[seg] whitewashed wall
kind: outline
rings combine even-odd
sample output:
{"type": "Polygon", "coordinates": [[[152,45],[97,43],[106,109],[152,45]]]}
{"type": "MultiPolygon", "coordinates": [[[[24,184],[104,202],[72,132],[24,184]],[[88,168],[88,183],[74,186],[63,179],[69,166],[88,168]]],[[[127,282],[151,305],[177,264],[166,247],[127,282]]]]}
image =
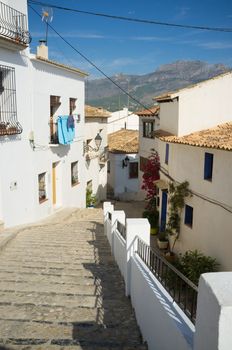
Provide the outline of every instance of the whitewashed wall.
{"type": "Polygon", "coordinates": [[[220,76],[187,88],[183,89],[172,95],[177,98],[172,101],[160,103],[160,128],[179,136],[185,135],[195,131],[206,129],[231,120],[231,104],[230,102],[232,94],[232,72],[220,76]]]}
{"type": "Polygon", "coordinates": [[[128,110],[128,108],[123,108],[122,110],[114,112],[112,112],[110,117],[108,119],[108,123],[107,127],[108,131],[108,134],[115,132],[121,129],[125,129],[138,130],[139,128],[139,117],[128,110]]]}
{"type": "Polygon", "coordinates": [[[37,218],[41,218],[53,212],[58,207],[85,207],[85,176],[83,151],[84,131],[84,78],[74,73],[66,71],[38,61],[32,60],[33,82],[33,130],[36,144],[40,146],[35,151],[33,156],[35,163],[35,182],[36,184],[38,174],[46,171],[48,183],[48,200],[41,204],[36,199],[35,210],[37,218]],[[50,95],[61,96],[61,105],[56,112],[56,116],[69,114],[69,98],[77,98],[75,114],[80,114],[81,118],[79,123],[75,123],[75,139],[73,143],[69,145],[59,145],[56,147],[49,146],[50,134],[49,120],[50,112],[50,95]],[[55,207],[52,203],[52,163],[59,162],[60,170],[60,176],[57,185],[57,191],[60,191],[59,202],[55,207]],[[78,161],[79,184],[74,187],[71,183],[71,163],[78,161]]]}
{"type": "Polygon", "coordinates": [[[29,144],[28,135],[31,128],[32,102],[32,84],[30,76],[30,61],[24,52],[11,51],[0,47],[0,64],[15,68],[16,88],[17,112],[17,118],[23,128],[23,132],[21,135],[9,136],[0,136],[0,152],[1,172],[0,176],[1,186],[0,184],[1,191],[0,195],[2,203],[1,215],[0,219],[4,221],[6,227],[22,223],[28,221],[34,220],[34,209],[35,199],[32,190],[34,185],[33,170],[33,162],[32,151],[29,144]]]}
{"type": "Polygon", "coordinates": [[[107,145],[107,118],[89,118],[85,117],[85,141],[92,139],[90,144],[94,149],[96,146],[94,139],[99,132],[101,134],[102,140],[99,152],[96,152],[96,157],[90,160],[85,162],[86,176],[86,182],[92,181],[93,187],[93,194],[97,195],[98,200],[102,200],[106,199],[107,172],[107,164],[99,166],[99,159],[98,154],[102,153],[107,145]]]}
{"type": "MultiPolygon", "coordinates": [[[[188,181],[190,189],[203,196],[218,202],[222,203],[231,210],[232,196],[231,187],[232,189],[232,177],[227,175],[232,172],[232,153],[227,151],[174,144],[170,144],[169,149],[169,165],[164,164],[165,152],[165,143],[160,141],[160,154],[161,164],[175,180],[179,182],[188,181]],[[204,155],[206,151],[214,154],[213,171],[212,181],[204,180],[204,155]]],[[[186,199],[186,204],[193,206],[193,224],[192,228],[184,224],[184,210],[181,220],[181,226],[180,237],[175,245],[176,251],[181,252],[191,249],[199,249],[205,254],[209,255],[215,258],[220,262],[222,270],[232,270],[231,252],[230,247],[232,243],[231,231],[232,223],[232,213],[223,208],[223,206],[214,204],[197,196],[194,195],[186,199]]],[[[160,174],[165,180],[165,175],[160,174]]]]}
{"type": "Polygon", "coordinates": [[[116,196],[126,193],[137,193],[139,188],[139,179],[137,178],[129,178],[129,165],[126,167],[122,168],[122,161],[126,158],[124,157],[128,156],[131,162],[138,162],[139,161],[138,156],[138,154],[117,154],[109,152],[109,156],[110,166],[111,169],[109,174],[108,175],[108,183],[114,190],[115,197],[116,196]]]}

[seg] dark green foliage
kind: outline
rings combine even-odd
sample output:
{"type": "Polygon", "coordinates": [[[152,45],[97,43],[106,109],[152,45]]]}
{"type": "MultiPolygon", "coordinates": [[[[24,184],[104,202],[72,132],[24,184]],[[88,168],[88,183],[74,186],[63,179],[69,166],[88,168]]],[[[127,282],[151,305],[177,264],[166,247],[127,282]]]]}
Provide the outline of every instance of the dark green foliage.
{"type": "Polygon", "coordinates": [[[183,209],[185,202],[185,198],[190,195],[190,192],[188,188],[189,184],[186,180],[185,182],[181,183],[182,184],[177,185],[173,183],[170,183],[169,188],[169,200],[170,206],[169,213],[169,217],[167,225],[167,231],[170,233],[179,233],[180,227],[180,220],[181,210],[183,209]]]}
{"type": "Polygon", "coordinates": [[[176,268],[181,272],[195,284],[198,285],[199,280],[200,276],[202,273],[213,272],[217,271],[217,270],[219,266],[218,262],[213,258],[209,256],[206,256],[197,250],[193,250],[195,251],[188,251],[183,255],[181,255],[177,262],[175,264],[176,268]]]}
{"type": "Polygon", "coordinates": [[[143,213],[143,218],[147,218],[151,226],[151,228],[156,228],[158,227],[159,217],[159,212],[155,209],[151,210],[153,211],[145,210],[143,213]]]}
{"type": "Polygon", "coordinates": [[[96,203],[96,198],[93,194],[92,196],[92,191],[88,189],[86,191],[86,207],[90,207],[95,205],[96,203]]]}

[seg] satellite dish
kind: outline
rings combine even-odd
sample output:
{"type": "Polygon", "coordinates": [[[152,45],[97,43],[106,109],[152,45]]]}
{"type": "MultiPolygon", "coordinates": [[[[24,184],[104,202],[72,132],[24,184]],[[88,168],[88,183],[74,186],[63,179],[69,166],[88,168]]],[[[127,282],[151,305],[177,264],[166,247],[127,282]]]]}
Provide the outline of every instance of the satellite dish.
{"type": "Polygon", "coordinates": [[[46,8],[42,8],[42,21],[46,23],[46,46],[48,42],[48,24],[52,22],[53,18],[53,9],[49,7],[44,7],[46,8]]]}

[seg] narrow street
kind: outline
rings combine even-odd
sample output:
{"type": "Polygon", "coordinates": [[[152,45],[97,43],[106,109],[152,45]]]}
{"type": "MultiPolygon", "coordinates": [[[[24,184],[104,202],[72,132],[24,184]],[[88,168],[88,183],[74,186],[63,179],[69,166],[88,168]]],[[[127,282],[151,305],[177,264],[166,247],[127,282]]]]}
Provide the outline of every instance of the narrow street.
{"type": "Polygon", "coordinates": [[[103,232],[102,215],[102,209],[83,209],[70,212],[66,217],[59,214],[54,218],[39,225],[29,226],[17,235],[0,253],[0,349],[41,350],[59,350],[63,349],[76,350],[103,350],[107,349],[126,350],[145,350],[146,346],[142,344],[140,334],[130,302],[124,293],[124,284],[119,271],[111,255],[109,246],[103,232]]]}

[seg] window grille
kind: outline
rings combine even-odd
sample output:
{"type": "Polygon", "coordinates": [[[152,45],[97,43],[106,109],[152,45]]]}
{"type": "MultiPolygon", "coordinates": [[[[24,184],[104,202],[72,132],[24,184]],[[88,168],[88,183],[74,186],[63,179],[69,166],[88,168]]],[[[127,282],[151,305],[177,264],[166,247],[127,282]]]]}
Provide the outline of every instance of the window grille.
{"type": "Polygon", "coordinates": [[[129,167],[129,178],[131,178],[129,179],[138,178],[138,162],[130,162],[129,167]]]}
{"type": "Polygon", "coordinates": [[[46,173],[42,173],[38,175],[38,182],[39,198],[39,203],[40,203],[44,202],[47,198],[46,189],[46,173]]]}
{"type": "Polygon", "coordinates": [[[72,162],[71,165],[71,185],[73,186],[79,183],[78,170],[78,162],[76,161],[77,162],[72,162]]]}
{"type": "Polygon", "coordinates": [[[16,92],[15,69],[11,67],[0,65],[0,136],[9,135],[13,135],[22,133],[22,127],[17,119],[17,113],[16,92]]]}
{"type": "Polygon", "coordinates": [[[24,45],[28,45],[31,41],[31,37],[27,27],[27,20],[26,15],[5,4],[1,2],[0,3],[0,36],[10,39],[16,43],[19,43],[24,45]]]}
{"type": "Polygon", "coordinates": [[[143,124],[143,137],[148,138],[153,138],[154,124],[154,122],[148,121],[144,121],[143,124]]]}

